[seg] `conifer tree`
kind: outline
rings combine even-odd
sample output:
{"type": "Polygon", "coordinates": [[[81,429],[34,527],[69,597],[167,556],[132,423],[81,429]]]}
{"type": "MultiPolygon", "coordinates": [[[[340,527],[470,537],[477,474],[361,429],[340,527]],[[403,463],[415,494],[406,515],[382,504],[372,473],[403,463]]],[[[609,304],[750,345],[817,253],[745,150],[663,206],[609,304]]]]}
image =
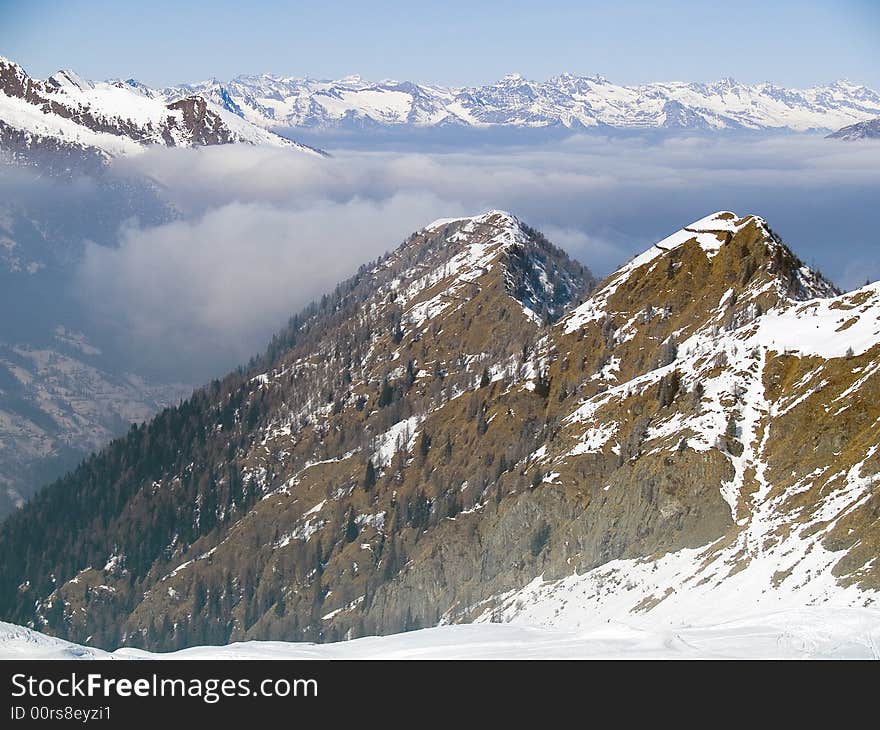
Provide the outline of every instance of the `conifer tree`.
{"type": "Polygon", "coordinates": [[[353,509],[350,509],[345,532],[345,536],[346,542],[350,543],[355,541],[359,534],[359,529],[355,521],[353,509]]]}
{"type": "Polygon", "coordinates": [[[480,388],[484,388],[488,386],[491,382],[490,375],[488,370],[485,366],[482,371],[481,377],[479,385],[480,388]]]}
{"type": "Polygon", "coordinates": [[[376,471],[372,459],[367,459],[363,481],[363,487],[365,491],[371,491],[374,486],[376,485],[377,481],[376,471]]]}

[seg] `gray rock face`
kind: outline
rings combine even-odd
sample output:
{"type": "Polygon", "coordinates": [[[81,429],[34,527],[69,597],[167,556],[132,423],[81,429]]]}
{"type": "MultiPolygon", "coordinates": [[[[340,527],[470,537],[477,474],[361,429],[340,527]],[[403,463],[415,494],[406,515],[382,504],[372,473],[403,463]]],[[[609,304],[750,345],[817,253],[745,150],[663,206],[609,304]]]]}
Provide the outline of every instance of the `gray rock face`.
{"type": "Polygon", "coordinates": [[[846,141],[851,141],[865,139],[880,139],[880,118],[870,120],[847,126],[829,135],[828,138],[833,139],[840,139],[846,141]]]}
{"type": "MultiPolygon", "coordinates": [[[[566,479],[565,486],[548,484],[502,501],[477,516],[463,516],[437,533],[432,548],[410,562],[397,580],[380,588],[364,611],[367,623],[374,623],[384,634],[437,623],[439,616],[452,621],[469,620],[493,608],[492,598],[517,589],[541,574],[547,581],[586,571],[615,559],[641,557],[705,545],[720,537],[732,524],[729,508],[714,485],[733,476],[729,464],[718,452],[696,453],[690,452],[671,457],[643,458],[618,470],[616,463],[597,461],[590,468],[588,485],[566,479]]],[[[351,617],[339,616],[341,624],[351,617]]]]}

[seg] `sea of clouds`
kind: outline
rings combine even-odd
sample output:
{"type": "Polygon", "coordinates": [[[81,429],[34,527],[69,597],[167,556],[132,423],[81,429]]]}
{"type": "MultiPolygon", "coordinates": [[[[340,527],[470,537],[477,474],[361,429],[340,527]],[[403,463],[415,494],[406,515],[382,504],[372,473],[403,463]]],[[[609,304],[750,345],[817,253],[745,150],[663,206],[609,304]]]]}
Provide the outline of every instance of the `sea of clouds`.
{"type": "Polygon", "coordinates": [[[494,207],[509,210],[602,276],[665,235],[715,210],[762,214],[802,258],[848,289],[880,276],[876,205],[880,197],[880,143],[847,144],[812,135],[786,135],[766,137],[675,136],[663,139],[580,136],[546,144],[424,152],[336,150],[326,159],[295,151],[231,146],[188,150],[160,149],[113,162],[112,175],[121,180],[150,180],[176,212],[174,219],[157,224],[128,219],[119,229],[113,244],[87,242],[72,276],[72,286],[95,327],[144,366],[192,383],[220,373],[256,354],[293,313],[435,218],[475,214],[494,207]]]}

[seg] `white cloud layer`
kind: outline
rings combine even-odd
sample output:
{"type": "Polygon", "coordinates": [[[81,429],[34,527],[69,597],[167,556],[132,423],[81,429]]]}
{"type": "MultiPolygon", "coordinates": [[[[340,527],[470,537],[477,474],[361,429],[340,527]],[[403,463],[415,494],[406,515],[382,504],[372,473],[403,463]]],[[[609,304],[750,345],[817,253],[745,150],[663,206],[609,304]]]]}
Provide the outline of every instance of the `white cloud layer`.
{"type": "Polygon", "coordinates": [[[807,262],[814,263],[849,286],[880,275],[879,256],[873,224],[880,185],[880,144],[846,144],[817,137],[788,135],[783,137],[676,137],[667,139],[576,137],[557,144],[425,154],[401,153],[335,152],[333,159],[318,159],[287,151],[234,147],[155,151],[116,163],[117,175],[148,175],[181,212],[181,220],[158,226],[124,228],[117,248],[90,245],[78,274],[79,288],[97,322],[111,323],[127,348],[155,365],[170,364],[177,372],[185,365],[197,376],[218,373],[256,353],[288,316],[434,218],[475,213],[492,207],[510,210],[602,275],[664,235],[718,208],[763,214],[807,262]]]}
{"type": "Polygon", "coordinates": [[[306,209],[292,209],[265,202],[229,202],[194,217],[151,228],[126,227],[116,250],[89,244],[79,272],[80,289],[104,322],[113,322],[122,347],[143,362],[167,361],[183,377],[194,377],[242,362],[263,348],[273,332],[281,328],[289,316],[355,272],[358,266],[377,257],[401,241],[405,233],[421,226],[442,207],[430,195],[397,195],[379,202],[356,199],[343,204],[327,200],[316,201],[306,209]]]}

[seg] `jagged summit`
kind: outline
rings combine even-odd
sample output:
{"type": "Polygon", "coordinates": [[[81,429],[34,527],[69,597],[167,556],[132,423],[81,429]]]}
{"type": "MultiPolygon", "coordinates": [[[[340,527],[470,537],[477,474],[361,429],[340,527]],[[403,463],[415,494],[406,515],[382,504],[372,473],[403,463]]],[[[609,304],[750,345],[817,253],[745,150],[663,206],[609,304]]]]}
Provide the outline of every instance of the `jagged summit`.
{"type": "Polygon", "coordinates": [[[435,268],[407,287],[405,295],[418,302],[409,311],[409,317],[419,320],[441,312],[458,299],[462,287],[478,283],[499,267],[504,277],[496,282],[503,283],[508,293],[522,305],[524,313],[537,322],[556,320],[568,306],[582,297],[595,282],[590,272],[547,241],[541,234],[521,222],[511,213],[500,210],[492,210],[475,216],[435,220],[408,240],[390,260],[394,261],[412,247],[425,249],[435,268]],[[438,293],[430,298],[414,297],[423,288],[435,289],[438,293]]]}
{"type": "Polygon", "coordinates": [[[840,291],[819,273],[810,269],[791,251],[763,218],[755,215],[740,216],[730,211],[718,211],[696,221],[663,239],[626,263],[600,283],[592,297],[566,317],[564,327],[567,332],[573,332],[588,322],[601,319],[610,311],[635,311],[643,305],[640,299],[646,289],[663,293],[652,304],[687,310],[696,316],[697,312],[710,312],[721,306],[722,299],[734,291],[740,310],[752,305],[764,311],[786,300],[798,301],[836,296],[840,291]]]}
{"type": "Polygon", "coordinates": [[[15,61],[7,57],[0,55],[0,69],[8,69],[19,72],[23,75],[26,75],[21,65],[15,61]]]}
{"type": "Polygon", "coordinates": [[[30,80],[23,68],[17,63],[7,58],[0,56],[0,92],[11,96],[20,97],[24,97],[27,92],[30,80]]]}
{"type": "Polygon", "coordinates": [[[654,244],[644,252],[627,263],[619,271],[632,271],[668,252],[678,248],[686,243],[693,241],[710,257],[718,253],[720,247],[731,239],[734,234],[751,221],[760,227],[766,227],[765,221],[754,216],[747,216],[741,219],[734,213],[729,211],[718,211],[696,221],[654,244]]]}
{"type": "Polygon", "coordinates": [[[731,211],[718,211],[696,221],[654,244],[642,254],[636,257],[625,265],[622,270],[631,270],[639,267],[670,251],[674,250],[687,243],[694,242],[704,251],[709,258],[717,254],[722,246],[729,243],[748,226],[752,226],[767,241],[774,239],[774,235],[765,220],[759,216],[750,214],[742,217],[731,211]]]}
{"type": "Polygon", "coordinates": [[[95,88],[94,83],[83,78],[70,69],[60,69],[52,75],[46,81],[47,85],[52,86],[59,90],[76,90],[85,92],[95,88]]]}

